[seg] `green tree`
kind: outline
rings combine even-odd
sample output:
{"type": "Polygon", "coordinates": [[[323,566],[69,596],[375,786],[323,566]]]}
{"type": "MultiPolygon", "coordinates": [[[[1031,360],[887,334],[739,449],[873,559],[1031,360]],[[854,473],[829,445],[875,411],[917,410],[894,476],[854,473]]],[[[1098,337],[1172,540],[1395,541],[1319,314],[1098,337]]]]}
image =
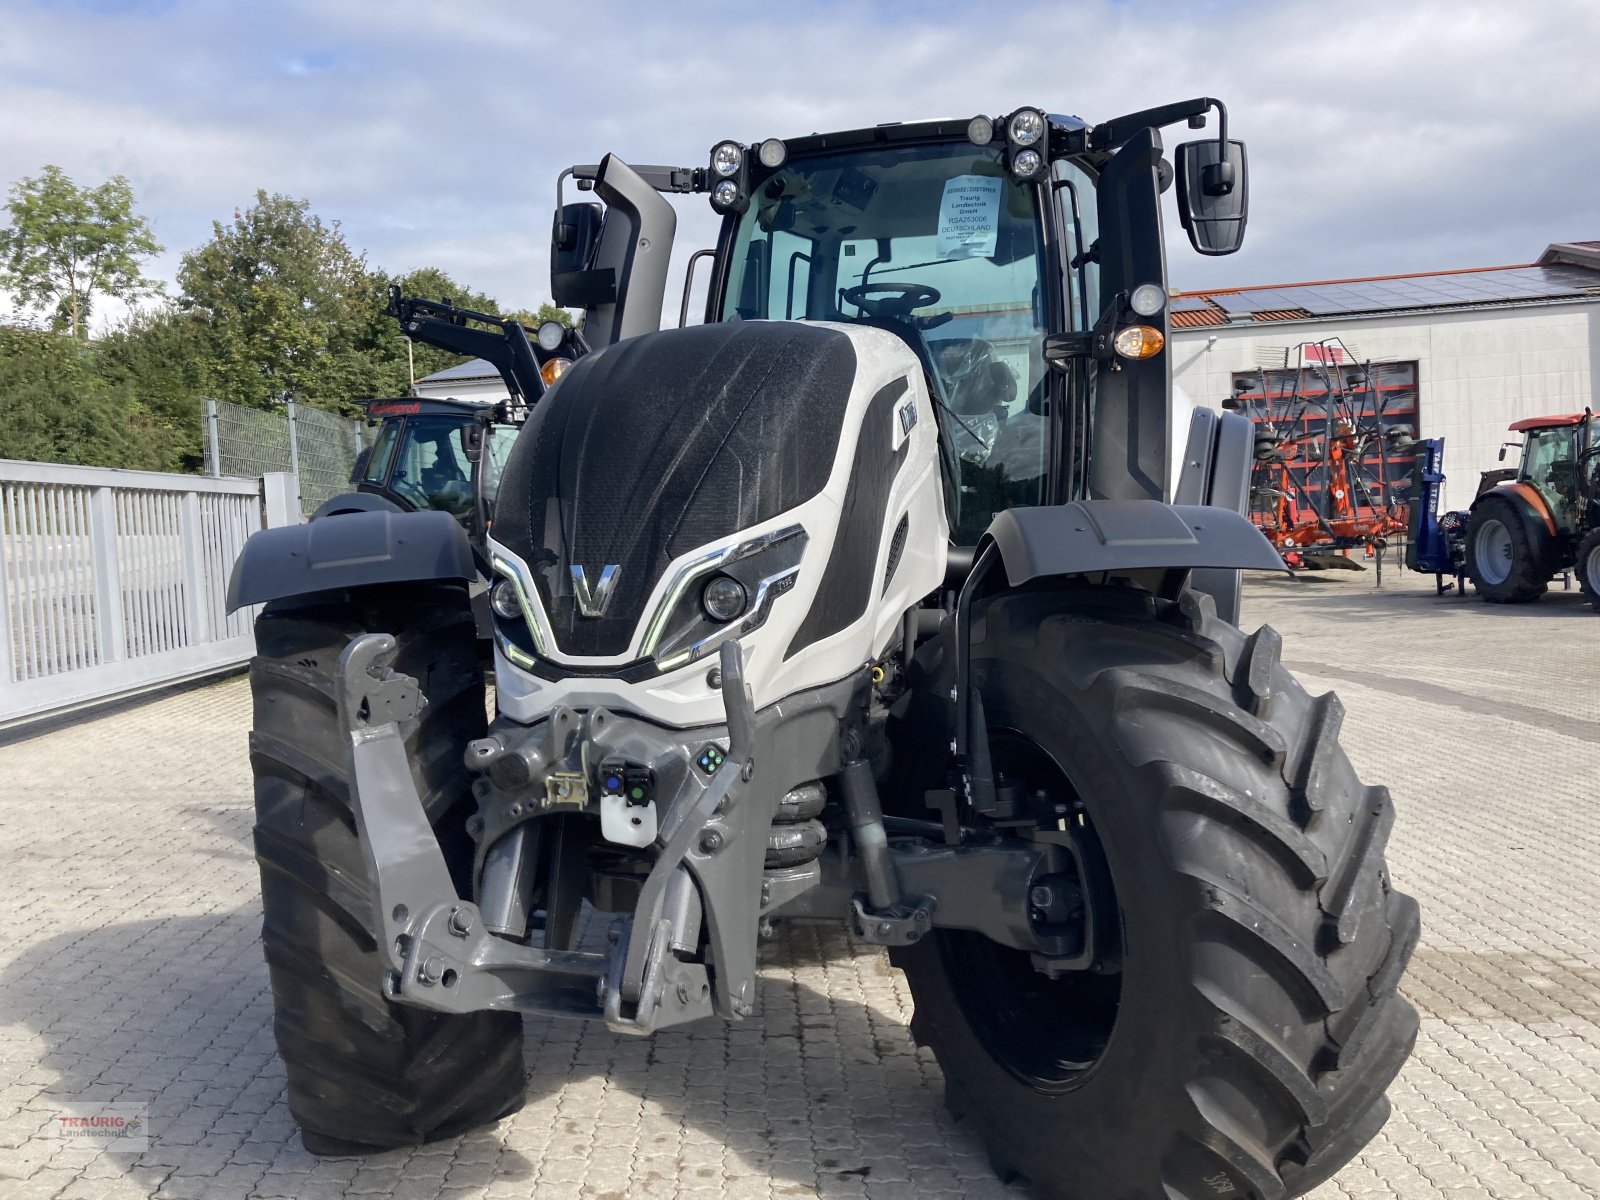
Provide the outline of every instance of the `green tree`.
{"type": "Polygon", "coordinates": [[[93,342],[93,370],[104,382],[131,397],[132,413],[145,432],[148,453],[158,461],[160,469],[197,471],[203,468],[200,404],[205,394],[202,346],[194,319],[169,305],[150,311],[136,313],[102,335],[93,342]]]}
{"type": "Polygon", "coordinates": [[[78,338],[87,338],[87,318],[95,296],[111,296],[131,302],[159,292],[161,285],[143,276],[140,261],[162,251],[144,218],[135,214],[131,186],[120,174],[95,188],[79,187],[56,165],[47,165],[40,176],[22,179],[12,187],[7,205],[12,227],[0,231],[0,285],[12,290],[25,305],[52,313],[53,323],[78,338]]]}
{"type": "Polygon", "coordinates": [[[363,256],[350,249],[337,223],[327,224],[310,212],[307,201],[258,191],[255,206],[235,213],[231,223],[214,222],[211,241],[184,256],[178,274],[181,310],[193,314],[207,387],[218,398],[265,408],[285,397],[332,402],[367,393],[381,372],[361,360],[359,343],[369,336],[377,282],[366,269],[363,256]]]}
{"type": "Polygon", "coordinates": [[[150,421],[126,386],[107,382],[96,373],[92,351],[76,339],[47,331],[0,326],[0,457],[84,465],[147,468],[167,467],[150,421]]]}
{"type": "Polygon", "coordinates": [[[542,304],[536,311],[522,309],[506,314],[517,319],[528,328],[535,330],[546,321],[554,321],[569,329],[574,326],[574,320],[568,311],[547,302],[542,304]]]}

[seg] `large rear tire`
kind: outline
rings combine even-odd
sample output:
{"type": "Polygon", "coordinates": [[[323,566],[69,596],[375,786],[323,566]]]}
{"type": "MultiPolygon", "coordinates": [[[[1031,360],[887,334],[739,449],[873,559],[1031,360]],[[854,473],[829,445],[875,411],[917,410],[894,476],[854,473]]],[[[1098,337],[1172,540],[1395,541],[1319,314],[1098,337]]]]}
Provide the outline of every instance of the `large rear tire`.
{"type": "Polygon", "coordinates": [[[350,803],[346,740],[336,714],[335,668],[350,640],[366,632],[391,632],[398,642],[395,669],[418,679],[428,704],[403,730],[416,782],[462,895],[470,893],[471,844],[464,825],[473,808],[463,760],[464,745],[485,730],[484,692],[472,614],[461,588],[419,585],[298,597],[269,605],[256,623],[257,653],[250,666],[254,710],[251,750],[256,796],[255,850],[262,880],[263,942],[273,993],[277,1045],[287,1073],[289,1108],[313,1154],[352,1154],[417,1144],[487,1123],[520,1107],[524,1094],[521,1017],[515,1013],[437,1014],[391,1002],[381,994],[382,965],[374,938],[372,893],[350,803]]]}
{"type": "Polygon", "coordinates": [[[1580,541],[1575,560],[1575,568],[1581,592],[1585,595],[1596,611],[1600,613],[1600,528],[1592,531],[1580,541]]]}
{"type": "Polygon", "coordinates": [[[1492,603],[1527,603],[1543,595],[1547,589],[1550,575],[1545,548],[1531,541],[1520,519],[1508,502],[1489,498],[1479,503],[1470,515],[1465,536],[1467,572],[1479,594],[1492,603]]]}
{"type": "Polygon", "coordinates": [[[1066,588],[1000,596],[975,611],[971,675],[984,703],[996,769],[1080,810],[1104,864],[1098,897],[1114,931],[1099,969],[1046,978],[1024,954],[970,934],[945,930],[897,955],[916,1002],[912,1030],[943,1066],[951,1109],[975,1121],[1001,1176],[1025,1175],[1040,1195],[1083,1199],[1298,1196],[1329,1177],[1378,1132],[1390,1109],[1384,1091],[1412,1049],[1418,1017],[1395,989],[1418,935],[1418,907],[1390,886],[1382,854],[1393,812],[1385,789],[1361,786],[1337,740],[1342,709],[1334,695],[1311,699],[1278,662],[1279,636],[1267,627],[1248,637],[1217,618],[1208,599],[1192,594],[1176,607],[1142,593],[1066,588]]]}

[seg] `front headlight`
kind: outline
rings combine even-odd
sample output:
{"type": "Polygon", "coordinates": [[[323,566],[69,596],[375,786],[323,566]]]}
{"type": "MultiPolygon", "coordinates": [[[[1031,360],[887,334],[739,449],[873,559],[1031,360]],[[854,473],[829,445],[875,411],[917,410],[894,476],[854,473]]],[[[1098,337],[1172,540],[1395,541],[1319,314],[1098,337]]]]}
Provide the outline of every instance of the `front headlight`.
{"type": "Polygon", "coordinates": [[[1038,151],[1031,149],[1025,149],[1015,155],[1011,164],[1012,174],[1021,181],[1031,179],[1039,174],[1043,166],[1043,160],[1038,151]]]}
{"type": "Polygon", "coordinates": [[[491,608],[496,615],[507,620],[515,620],[522,617],[520,602],[515,585],[510,579],[502,578],[491,587],[489,599],[491,608]]]}
{"type": "Polygon", "coordinates": [[[714,173],[724,178],[730,178],[738,173],[742,163],[742,150],[736,143],[724,142],[717,145],[712,152],[711,165],[714,173]]]}
{"type": "Polygon", "coordinates": [[[1033,109],[1022,109],[1012,116],[1008,125],[1008,138],[1013,145],[1021,147],[1031,146],[1040,141],[1046,130],[1046,123],[1042,114],[1033,109]]]}
{"type": "Polygon", "coordinates": [[[701,598],[702,606],[707,615],[717,622],[725,623],[734,620],[744,612],[747,604],[747,594],[743,585],[737,580],[725,575],[719,575],[712,578],[704,587],[701,598]]]}

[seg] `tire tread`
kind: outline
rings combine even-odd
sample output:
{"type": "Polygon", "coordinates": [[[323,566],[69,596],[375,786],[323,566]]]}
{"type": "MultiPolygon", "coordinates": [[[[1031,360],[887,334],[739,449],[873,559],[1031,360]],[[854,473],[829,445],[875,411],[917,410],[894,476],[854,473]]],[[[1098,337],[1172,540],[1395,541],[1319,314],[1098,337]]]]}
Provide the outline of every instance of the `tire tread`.
{"type": "Polygon", "coordinates": [[[417,787],[435,822],[464,820],[466,776],[459,749],[485,717],[473,622],[459,589],[432,587],[383,596],[361,593],[277,602],[257,618],[257,654],[250,667],[255,716],[250,746],[258,800],[254,843],[263,887],[263,946],[272,987],[278,1048],[287,1072],[290,1109],[313,1153],[356,1153],[417,1144],[496,1119],[519,1106],[524,1092],[520,1016],[506,1013],[438,1014],[392,1003],[383,995],[371,890],[352,812],[335,696],[334,670],[339,653],[352,638],[371,629],[393,633],[397,639],[397,669],[418,676],[429,702],[403,729],[417,787]]]}

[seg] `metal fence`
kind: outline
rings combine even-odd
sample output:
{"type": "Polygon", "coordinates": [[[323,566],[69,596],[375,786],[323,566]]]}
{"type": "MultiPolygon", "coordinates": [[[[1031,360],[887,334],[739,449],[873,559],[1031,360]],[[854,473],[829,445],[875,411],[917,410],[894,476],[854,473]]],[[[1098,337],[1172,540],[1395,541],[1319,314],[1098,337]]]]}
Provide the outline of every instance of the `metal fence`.
{"type": "Polygon", "coordinates": [[[264,410],[209,399],[204,403],[205,458],[208,475],[255,478],[270,472],[287,472],[298,477],[303,514],[308,516],[325,500],[349,489],[349,478],[361,445],[364,423],[289,401],[280,409],[264,410]]]}
{"type": "Polygon", "coordinates": [[[245,662],[253,651],[252,611],[224,612],[229,574],[247,536],[261,528],[298,522],[292,476],[272,473],[256,479],[223,479],[0,460],[0,725],[198,676],[245,662]]]}

